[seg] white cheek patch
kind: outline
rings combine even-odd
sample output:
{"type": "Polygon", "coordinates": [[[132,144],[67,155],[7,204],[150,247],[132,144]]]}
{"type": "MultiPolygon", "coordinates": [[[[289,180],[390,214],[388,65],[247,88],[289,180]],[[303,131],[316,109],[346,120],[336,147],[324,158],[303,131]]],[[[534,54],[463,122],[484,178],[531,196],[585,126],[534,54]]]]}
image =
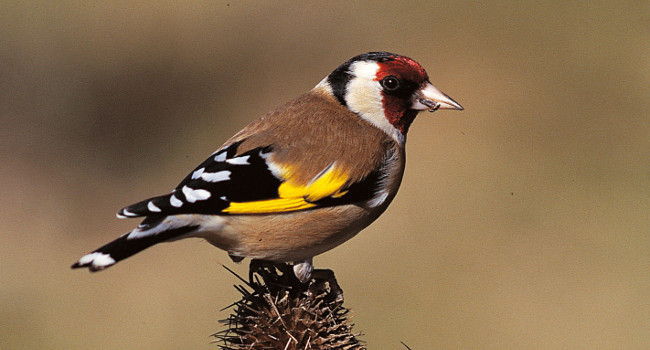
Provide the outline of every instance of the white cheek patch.
{"type": "Polygon", "coordinates": [[[385,120],[382,102],[381,86],[379,82],[375,80],[377,71],[379,70],[379,65],[374,62],[359,61],[350,66],[350,70],[353,76],[347,86],[345,99],[349,109],[366,117],[373,118],[381,117],[385,120]]]}
{"type": "Polygon", "coordinates": [[[359,115],[364,119],[385,132],[401,144],[405,141],[403,134],[390,123],[385,115],[382,99],[383,97],[381,84],[376,80],[376,75],[380,67],[376,62],[368,61],[360,61],[353,63],[350,67],[350,71],[353,76],[347,86],[345,99],[349,109],[359,115]]]}

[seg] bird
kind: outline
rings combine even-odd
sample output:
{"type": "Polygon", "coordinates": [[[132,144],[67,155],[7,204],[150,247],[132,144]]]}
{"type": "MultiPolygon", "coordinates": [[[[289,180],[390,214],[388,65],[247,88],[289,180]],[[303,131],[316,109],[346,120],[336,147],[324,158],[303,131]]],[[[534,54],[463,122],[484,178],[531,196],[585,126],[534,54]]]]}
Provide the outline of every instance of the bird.
{"type": "Polygon", "coordinates": [[[461,105],[432,85],[425,69],[416,61],[406,56],[383,51],[364,53],[351,58],[336,68],[312,89],[255,120],[234,135],[192,171],[169,193],[144,200],[118,210],[117,218],[141,218],[141,223],[133,230],[81,257],[71,268],[87,268],[92,272],[105,269],[156,244],[187,238],[200,238],[225,251],[234,262],[241,262],[244,258],[288,265],[302,283],[309,281],[313,271],[313,257],[328,251],[350,239],[377,219],[386,209],[398,192],[405,168],[405,144],[409,128],[419,111],[464,110],[461,105]]]}

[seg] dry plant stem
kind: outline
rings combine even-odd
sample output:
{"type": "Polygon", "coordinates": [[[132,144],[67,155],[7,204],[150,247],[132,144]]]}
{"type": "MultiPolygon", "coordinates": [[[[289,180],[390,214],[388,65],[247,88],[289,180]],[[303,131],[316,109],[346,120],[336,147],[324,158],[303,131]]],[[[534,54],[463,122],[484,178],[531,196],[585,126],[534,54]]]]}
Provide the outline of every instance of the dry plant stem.
{"type": "Polygon", "coordinates": [[[352,331],[353,324],[349,323],[348,316],[349,310],[343,306],[342,292],[335,280],[333,272],[315,271],[314,278],[307,283],[302,283],[294,276],[291,266],[284,264],[275,264],[266,262],[252,261],[248,281],[235,274],[243,283],[234,287],[243,295],[241,299],[230,306],[232,312],[230,316],[222,321],[228,328],[214,335],[223,350],[259,349],[300,350],[310,349],[317,350],[362,350],[367,348],[352,331]]]}

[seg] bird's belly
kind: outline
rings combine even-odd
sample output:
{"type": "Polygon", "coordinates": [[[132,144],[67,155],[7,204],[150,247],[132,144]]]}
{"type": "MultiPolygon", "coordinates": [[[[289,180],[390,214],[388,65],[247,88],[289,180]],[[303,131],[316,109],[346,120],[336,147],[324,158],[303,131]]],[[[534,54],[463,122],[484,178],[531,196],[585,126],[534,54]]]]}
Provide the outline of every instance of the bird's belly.
{"type": "Polygon", "coordinates": [[[265,215],[246,215],[220,216],[218,220],[223,220],[224,224],[221,229],[202,233],[198,235],[218,247],[227,251],[231,254],[237,256],[276,261],[299,261],[318,255],[335,247],[351,238],[377,218],[381,213],[383,208],[365,208],[354,205],[322,208],[312,210],[281,214],[265,215]]]}

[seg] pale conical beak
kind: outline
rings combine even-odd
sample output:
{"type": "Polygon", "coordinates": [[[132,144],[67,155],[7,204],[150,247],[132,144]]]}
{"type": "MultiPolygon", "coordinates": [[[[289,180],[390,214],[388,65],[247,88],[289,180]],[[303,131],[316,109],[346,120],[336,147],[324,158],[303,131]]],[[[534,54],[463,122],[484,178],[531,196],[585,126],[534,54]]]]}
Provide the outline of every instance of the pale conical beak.
{"type": "Polygon", "coordinates": [[[439,109],[444,109],[463,110],[464,108],[458,103],[432,85],[431,83],[427,82],[424,86],[415,92],[412,98],[412,109],[417,110],[428,110],[433,112],[439,109]]]}

